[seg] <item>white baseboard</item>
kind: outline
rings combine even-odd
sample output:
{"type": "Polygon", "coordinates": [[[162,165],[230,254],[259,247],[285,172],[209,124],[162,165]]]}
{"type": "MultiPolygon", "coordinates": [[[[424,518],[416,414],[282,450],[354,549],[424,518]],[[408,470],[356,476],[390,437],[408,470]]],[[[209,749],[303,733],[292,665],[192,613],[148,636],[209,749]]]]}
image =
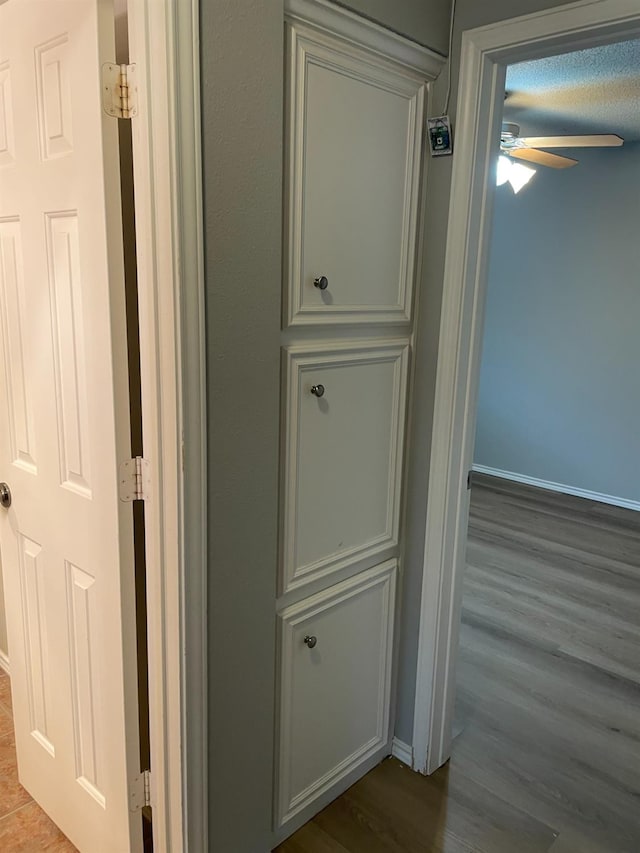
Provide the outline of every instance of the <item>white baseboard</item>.
{"type": "Polygon", "coordinates": [[[474,464],[471,469],[476,472],[552,491],[584,498],[590,500],[636,511],[640,511],[640,502],[582,489],[511,472],[493,468],[484,465],[474,464]]]}
{"type": "Polygon", "coordinates": [[[405,743],[394,737],[392,743],[392,755],[400,761],[412,769],[413,757],[413,752],[412,747],[405,743]]]}
{"type": "Polygon", "coordinates": [[[7,675],[10,675],[9,659],[7,654],[0,649],[0,668],[5,671],[7,675]]]}

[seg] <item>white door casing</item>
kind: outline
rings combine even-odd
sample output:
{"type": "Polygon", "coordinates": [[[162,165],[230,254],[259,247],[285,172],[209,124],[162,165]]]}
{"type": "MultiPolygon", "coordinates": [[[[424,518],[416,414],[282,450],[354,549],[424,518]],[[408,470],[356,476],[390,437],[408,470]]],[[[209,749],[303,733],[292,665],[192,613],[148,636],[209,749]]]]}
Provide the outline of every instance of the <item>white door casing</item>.
{"type": "Polygon", "coordinates": [[[207,850],[207,756],[201,745],[207,742],[206,635],[206,444],[203,237],[200,111],[199,0],[137,0],[128,4],[129,61],[135,63],[138,112],[132,123],[135,196],[136,244],[144,453],[152,473],[152,485],[145,499],[145,532],[151,764],[153,768],[151,786],[154,847],[176,853],[184,849],[207,850]]]}
{"type": "Polygon", "coordinates": [[[11,0],[0,7],[0,72],[4,97],[0,101],[0,292],[2,324],[0,479],[9,482],[14,500],[10,509],[0,511],[0,544],[6,591],[17,753],[21,782],[81,851],[111,853],[142,849],[141,814],[130,810],[129,785],[139,772],[132,518],[131,507],[118,501],[118,464],[130,454],[117,123],[101,113],[101,62],[114,59],[113,14],[108,1],[79,0],[11,0]]]}
{"type": "Polygon", "coordinates": [[[455,677],[468,516],[467,473],[471,466],[477,401],[491,210],[494,188],[493,158],[497,157],[506,65],[640,36],[640,11],[633,0],[583,1],[500,22],[463,33],[458,104],[457,142],[452,179],[431,446],[417,670],[413,741],[414,769],[430,774],[450,758],[455,694],[455,677]]]}

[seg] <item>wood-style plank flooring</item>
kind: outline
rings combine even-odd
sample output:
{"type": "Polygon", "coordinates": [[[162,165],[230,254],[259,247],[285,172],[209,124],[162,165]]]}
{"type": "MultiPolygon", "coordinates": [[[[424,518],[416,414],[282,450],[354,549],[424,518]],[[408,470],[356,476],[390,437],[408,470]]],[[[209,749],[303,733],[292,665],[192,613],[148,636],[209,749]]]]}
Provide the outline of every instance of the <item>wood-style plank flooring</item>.
{"type": "Polygon", "coordinates": [[[640,853],[640,514],[486,477],[477,476],[472,490],[467,572],[463,608],[454,748],[450,763],[428,779],[417,775],[394,759],[387,759],[281,846],[278,853],[588,853],[640,853]]]}

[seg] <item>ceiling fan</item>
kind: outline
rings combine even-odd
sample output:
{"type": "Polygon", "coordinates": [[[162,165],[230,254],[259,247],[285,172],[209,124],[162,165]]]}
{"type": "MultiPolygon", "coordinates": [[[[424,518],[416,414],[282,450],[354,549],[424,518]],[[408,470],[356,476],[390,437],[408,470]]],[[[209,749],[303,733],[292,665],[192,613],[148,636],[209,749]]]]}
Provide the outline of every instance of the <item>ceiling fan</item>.
{"type": "Polygon", "coordinates": [[[500,147],[502,152],[510,157],[540,165],[559,169],[568,168],[577,165],[578,161],[569,157],[548,152],[540,149],[559,148],[588,148],[615,147],[623,145],[624,139],[614,134],[606,134],[566,136],[520,137],[520,128],[518,124],[504,122],[502,126],[500,147]]]}

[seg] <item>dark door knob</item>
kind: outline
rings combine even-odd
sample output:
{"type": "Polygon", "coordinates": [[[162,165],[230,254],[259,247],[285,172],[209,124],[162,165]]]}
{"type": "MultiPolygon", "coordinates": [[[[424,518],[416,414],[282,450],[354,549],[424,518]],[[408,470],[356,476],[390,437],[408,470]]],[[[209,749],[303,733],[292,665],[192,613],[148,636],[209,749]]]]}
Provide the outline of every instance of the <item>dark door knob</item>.
{"type": "Polygon", "coordinates": [[[314,286],[321,290],[326,290],[328,286],[329,282],[327,276],[321,276],[314,279],[314,286]]]}
{"type": "Polygon", "coordinates": [[[325,392],[325,388],[322,384],[318,384],[311,387],[311,394],[319,398],[323,396],[325,392]]]}
{"type": "Polygon", "coordinates": [[[3,508],[8,509],[11,505],[12,501],[11,492],[9,487],[7,483],[1,481],[0,486],[0,504],[3,508]]]}

